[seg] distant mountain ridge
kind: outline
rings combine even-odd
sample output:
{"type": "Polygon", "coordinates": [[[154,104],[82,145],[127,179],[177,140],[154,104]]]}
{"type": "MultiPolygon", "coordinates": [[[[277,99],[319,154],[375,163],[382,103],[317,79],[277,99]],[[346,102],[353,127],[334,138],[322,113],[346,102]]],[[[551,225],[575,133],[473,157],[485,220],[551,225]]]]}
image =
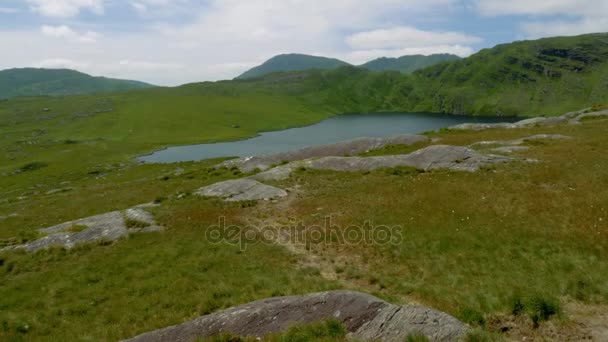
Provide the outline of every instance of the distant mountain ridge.
{"type": "MultiPolygon", "coordinates": [[[[310,70],[314,69],[321,70],[330,70],[345,66],[352,66],[352,65],[339,59],[316,56],[301,54],[281,54],[273,57],[262,64],[249,70],[234,79],[241,80],[258,78],[268,74],[278,72],[288,72],[310,70]]],[[[404,56],[397,58],[379,58],[359,66],[360,67],[372,71],[398,71],[404,74],[409,74],[420,69],[437,64],[441,62],[459,60],[459,56],[448,54],[435,54],[427,56],[421,55],[404,56]]]]}
{"type": "Polygon", "coordinates": [[[327,70],[349,65],[348,63],[337,59],[315,56],[300,54],[283,54],[273,57],[259,66],[252,68],[236,78],[237,79],[249,79],[256,78],[275,72],[283,72],[307,70],[312,69],[327,70]]]}
{"type": "Polygon", "coordinates": [[[96,77],[70,69],[49,69],[27,68],[18,68],[16,69],[9,69],[0,71],[0,98],[8,98],[20,96],[48,96],[71,95],[87,94],[103,92],[111,92],[154,87],[154,86],[146,83],[137,81],[116,79],[101,77],[96,77]]]}
{"type": "Polygon", "coordinates": [[[409,74],[421,69],[443,62],[449,61],[460,60],[461,58],[455,55],[449,54],[435,54],[427,56],[421,55],[411,55],[393,58],[382,57],[361,65],[360,67],[373,71],[388,71],[390,70],[399,71],[404,74],[409,74]]]}

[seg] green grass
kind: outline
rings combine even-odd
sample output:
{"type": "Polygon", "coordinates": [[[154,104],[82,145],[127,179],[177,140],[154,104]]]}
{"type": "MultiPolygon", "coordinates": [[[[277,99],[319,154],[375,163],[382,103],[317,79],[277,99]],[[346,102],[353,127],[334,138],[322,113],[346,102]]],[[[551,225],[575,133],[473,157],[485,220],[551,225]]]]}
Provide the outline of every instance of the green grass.
{"type": "Polygon", "coordinates": [[[327,248],[319,246],[313,250],[329,260],[339,255],[365,271],[368,281],[359,283],[362,289],[379,294],[394,301],[412,299],[449,312],[471,324],[484,326],[485,316],[501,313],[521,312],[537,322],[554,317],[560,310],[560,300],[607,303],[606,281],[608,246],[602,237],[606,228],[608,195],[602,186],[608,179],[608,165],[600,155],[608,142],[605,135],[606,124],[575,127],[567,126],[521,130],[493,130],[482,132],[441,133],[442,143],[466,145],[472,142],[493,139],[511,139],[538,133],[558,133],[574,136],[572,141],[554,141],[534,147],[526,153],[526,157],[542,160],[535,164],[513,163],[472,174],[442,171],[424,173],[375,171],[367,174],[309,171],[297,174],[279,185],[290,187],[299,186],[307,195],[292,205],[293,211],[288,215],[303,220],[307,226],[322,224],[325,215],[333,215],[332,223],[342,227],[361,224],[366,221],[390,226],[399,225],[403,240],[399,245],[369,245],[327,248]],[[518,294],[522,295],[517,307],[512,299],[518,294]]]}

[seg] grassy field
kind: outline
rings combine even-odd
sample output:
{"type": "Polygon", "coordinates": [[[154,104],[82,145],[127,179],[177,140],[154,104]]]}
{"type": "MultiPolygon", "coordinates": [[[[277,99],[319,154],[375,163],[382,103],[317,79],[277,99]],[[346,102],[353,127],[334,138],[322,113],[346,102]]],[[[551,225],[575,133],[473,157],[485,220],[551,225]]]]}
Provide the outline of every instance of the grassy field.
{"type": "MultiPolygon", "coordinates": [[[[56,249],[32,255],[10,253],[0,256],[0,338],[4,340],[116,340],[259,298],[339,288],[359,289],[398,303],[420,303],[442,309],[488,332],[515,311],[526,321],[552,319],[565,335],[570,329],[568,315],[562,313],[569,302],[590,305],[608,305],[608,246],[606,232],[608,193],[604,186],[608,179],[605,151],[607,122],[595,121],[580,125],[500,131],[432,133],[447,144],[466,144],[482,140],[516,138],[538,133],[561,133],[575,139],[534,144],[524,156],[542,161],[533,164],[515,163],[488,169],[473,174],[441,171],[421,173],[404,168],[365,173],[348,173],[301,171],[279,185],[298,189],[296,199],[284,208],[265,204],[229,205],[188,195],[199,187],[222,180],[242,176],[232,170],[210,170],[215,161],[161,165],[125,165],[81,178],[66,173],[63,193],[45,194],[55,184],[16,191],[3,191],[0,200],[0,216],[18,215],[1,220],[0,240],[31,239],[34,229],[159,199],[164,204],[154,212],[167,231],[159,234],[138,235],[114,244],[83,246],[70,251],[56,249]],[[205,231],[223,216],[232,224],[245,224],[249,218],[264,215],[280,222],[295,218],[309,226],[319,223],[329,215],[337,226],[362,225],[364,221],[401,227],[404,239],[399,245],[309,246],[309,252],[324,261],[313,266],[278,246],[256,243],[243,250],[234,245],[212,244],[205,239],[205,231]],[[323,277],[329,267],[337,279],[323,277]],[[184,171],[176,177],[175,169],[180,168],[184,171]]],[[[1,178],[5,181],[32,180],[46,179],[49,167],[1,178]]],[[[405,153],[413,148],[394,146],[370,154],[405,153]]]]}
{"type": "MultiPolygon", "coordinates": [[[[333,71],[277,74],[255,81],[204,83],[100,95],[0,100],[0,246],[36,239],[35,229],[156,200],[164,204],[154,212],[167,231],[158,234],[138,235],[114,244],[83,246],[67,251],[56,249],[34,254],[8,253],[0,255],[0,340],[117,340],[258,298],[339,288],[361,289],[397,303],[419,303],[445,310],[492,335],[508,319],[541,324],[524,332],[530,336],[543,335],[544,319],[550,319],[560,337],[580,337],[567,308],[571,305],[608,306],[608,243],[606,239],[608,163],[605,157],[607,122],[595,120],[574,126],[476,132],[445,132],[429,134],[447,144],[465,145],[476,141],[518,138],[537,133],[561,133],[574,139],[535,144],[520,155],[541,161],[537,163],[515,163],[472,173],[438,172],[421,173],[402,168],[365,173],[314,172],[303,170],[279,185],[295,189],[289,203],[274,207],[265,203],[228,205],[188,195],[197,188],[219,181],[243,176],[234,170],[211,170],[216,161],[141,166],[132,158],[164,146],[246,138],[260,131],[309,124],[339,113],[412,108],[418,95],[419,109],[445,111],[424,93],[443,81],[437,79],[416,89],[408,87],[408,78],[397,73],[374,73],[346,68],[333,71]],[[398,245],[308,246],[302,255],[293,255],[280,246],[257,244],[243,250],[233,245],[215,245],[205,240],[205,231],[222,216],[234,224],[244,224],[251,218],[289,222],[290,217],[312,226],[329,217],[341,227],[372,221],[377,224],[398,225],[404,239],[398,245]],[[318,263],[305,262],[312,255],[318,263]]],[[[535,114],[539,108],[551,115],[605,101],[605,65],[593,63],[580,72],[562,73],[559,81],[504,82],[489,93],[481,92],[472,112],[495,111],[497,103],[518,103],[518,107],[505,107],[524,114],[535,114]],[[541,102],[521,99],[539,86],[562,89],[541,102]]],[[[461,71],[474,68],[464,60],[440,70],[444,81],[456,82],[461,71]]],[[[390,146],[369,155],[404,153],[424,145],[410,147],[390,146]]],[[[511,77],[529,64],[517,62],[502,76],[511,77]]],[[[543,43],[556,48],[571,41],[560,39],[543,43]]],[[[483,63],[485,55],[503,51],[503,46],[477,55],[483,63]]],[[[582,57],[604,52],[591,46],[582,57]]],[[[469,86],[476,87],[480,78],[471,77],[469,86]]]]}

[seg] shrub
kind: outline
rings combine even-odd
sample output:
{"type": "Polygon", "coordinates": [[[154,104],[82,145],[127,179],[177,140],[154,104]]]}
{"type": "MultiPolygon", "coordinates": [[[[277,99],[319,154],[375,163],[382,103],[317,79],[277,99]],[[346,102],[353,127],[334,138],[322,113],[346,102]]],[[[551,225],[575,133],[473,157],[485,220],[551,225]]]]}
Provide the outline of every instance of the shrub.
{"type": "Polygon", "coordinates": [[[520,296],[517,295],[511,298],[511,314],[515,315],[515,316],[519,315],[524,312],[525,308],[525,305],[520,296]]]}
{"type": "Polygon", "coordinates": [[[35,161],[37,162],[32,162],[24,165],[20,168],[17,170],[21,172],[26,172],[35,171],[44,168],[48,166],[48,163],[35,161]]]}
{"type": "Polygon", "coordinates": [[[469,308],[465,308],[460,311],[459,318],[464,322],[468,324],[482,326],[486,325],[485,324],[485,319],[484,314],[474,309],[469,308]]]}
{"type": "Polygon", "coordinates": [[[555,299],[555,298],[538,295],[531,298],[529,305],[530,317],[533,323],[536,328],[542,322],[549,320],[553,316],[559,314],[561,310],[558,300],[555,299]]]}
{"type": "Polygon", "coordinates": [[[127,228],[145,228],[150,226],[151,225],[145,222],[130,218],[125,218],[125,224],[127,228]]]}

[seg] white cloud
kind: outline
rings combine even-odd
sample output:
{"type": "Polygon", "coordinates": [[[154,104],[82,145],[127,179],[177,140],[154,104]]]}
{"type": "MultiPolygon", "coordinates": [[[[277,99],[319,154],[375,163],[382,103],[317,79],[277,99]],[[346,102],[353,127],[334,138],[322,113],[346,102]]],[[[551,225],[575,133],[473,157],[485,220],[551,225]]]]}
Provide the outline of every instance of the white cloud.
{"type": "Polygon", "coordinates": [[[118,63],[120,68],[127,69],[132,71],[136,70],[143,71],[164,71],[180,69],[184,68],[184,66],[180,64],[176,63],[162,63],[146,61],[138,60],[123,60],[118,63]]]}
{"type": "Polygon", "coordinates": [[[509,15],[534,16],[533,20],[525,21],[521,26],[522,31],[530,38],[534,38],[561,35],[575,35],[608,31],[608,0],[511,0],[507,1],[501,0],[476,0],[475,4],[479,13],[486,16],[505,16],[509,15]],[[551,16],[560,16],[560,19],[552,19],[551,16]]]}
{"type": "Polygon", "coordinates": [[[31,10],[44,16],[51,17],[72,17],[78,15],[82,9],[87,10],[99,15],[104,13],[104,0],[26,0],[30,5],[31,10]]]}
{"type": "Polygon", "coordinates": [[[137,12],[141,14],[147,12],[148,8],[147,7],[144,3],[138,2],[132,2],[131,5],[137,12]]]}
{"type": "Polygon", "coordinates": [[[468,44],[475,44],[481,42],[480,38],[462,33],[458,32],[441,32],[425,31],[410,27],[394,27],[389,29],[381,29],[357,33],[347,37],[346,41],[348,45],[355,49],[392,49],[415,48],[443,45],[468,44]]]}
{"type": "Polygon", "coordinates": [[[45,25],[41,27],[41,33],[46,36],[57,38],[63,38],[67,39],[71,41],[83,43],[95,43],[102,35],[99,33],[91,31],[88,31],[81,34],[73,30],[68,26],[64,25],[56,26],[45,25]]]}
{"type": "Polygon", "coordinates": [[[64,58],[54,58],[52,59],[47,59],[34,63],[30,66],[38,68],[59,69],[72,69],[81,70],[85,69],[89,67],[88,63],[79,62],[64,58]]]}
{"type": "MultiPolygon", "coordinates": [[[[456,35],[451,39],[423,42],[421,37],[416,44],[394,44],[390,46],[354,48],[345,42],[345,37],[354,32],[371,32],[384,28],[394,27],[411,19],[423,16],[428,20],[443,20],[451,7],[459,4],[461,0],[341,0],[209,0],[203,4],[201,0],[106,0],[97,2],[113,13],[123,9],[138,29],[125,28],[103,31],[99,28],[93,29],[104,33],[103,39],[78,29],[83,22],[65,20],[68,24],[15,32],[0,30],[0,39],[3,43],[3,57],[0,61],[0,68],[33,65],[57,65],[74,68],[90,74],[121,78],[136,79],[162,85],[170,85],[207,80],[229,79],[279,53],[296,52],[340,58],[359,64],[380,56],[394,57],[409,54],[453,53],[463,56],[471,53],[471,37],[456,35]],[[135,2],[145,7],[144,12],[138,12],[149,26],[142,26],[135,8],[135,2]],[[96,44],[81,44],[87,41],[97,40],[96,44]]],[[[101,24],[115,24],[109,17],[102,20],[101,24]]],[[[81,6],[79,12],[92,10],[81,6]]],[[[100,23],[90,22],[91,28],[100,23]]]]}
{"type": "Polygon", "coordinates": [[[608,1],[604,0],[511,0],[507,1],[503,0],[475,0],[475,4],[479,12],[484,15],[490,16],[513,15],[530,15],[549,16],[554,15],[577,16],[606,16],[608,13],[608,1]]]}
{"type": "Polygon", "coordinates": [[[524,23],[522,26],[522,30],[531,38],[535,38],[551,36],[563,36],[602,32],[608,32],[608,16],[604,18],[584,18],[580,20],[572,21],[557,20],[553,21],[537,21],[524,23]]]}

